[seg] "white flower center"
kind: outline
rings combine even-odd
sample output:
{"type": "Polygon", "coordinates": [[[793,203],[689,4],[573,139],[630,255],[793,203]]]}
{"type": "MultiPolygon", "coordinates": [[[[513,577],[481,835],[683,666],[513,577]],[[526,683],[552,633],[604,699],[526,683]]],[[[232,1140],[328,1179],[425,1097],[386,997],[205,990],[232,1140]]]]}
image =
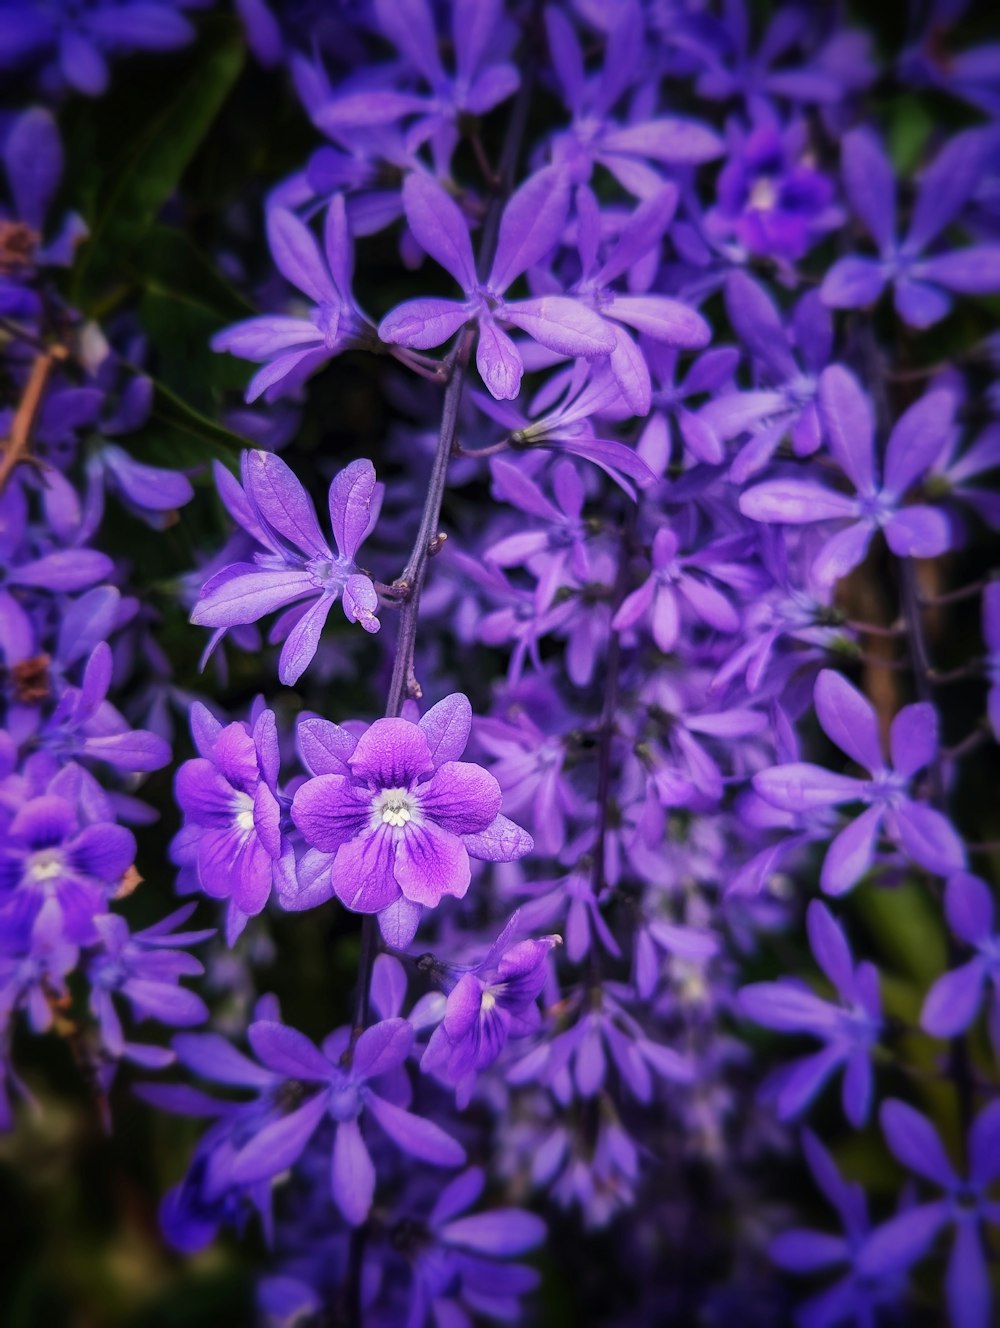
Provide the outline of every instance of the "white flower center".
{"type": "Polygon", "coordinates": [[[385,790],[375,799],[373,820],[377,824],[384,824],[400,829],[415,818],[416,802],[408,789],[394,788],[385,790]]]}
{"type": "Polygon", "coordinates": [[[248,833],[254,829],[254,810],[253,801],[249,794],[239,793],[236,798],[234,819],[238,829],[244,833],[248,833]]]}
{"type": "Polygon", "coordinates": [[[482,992],[481,1001],[481,1013],[486,1014],[490,1012],[496,1006],[497,998],[493,991],[487,988],[482,992]]]}
{"type": "Polygon", "coordinates": [[[56,849],[42,850],[34,855],[28,860],[25,876],[26,880],[34,884],[40,884],[52,880],[64,872],[64,861],[62,853],[56,849]]]}

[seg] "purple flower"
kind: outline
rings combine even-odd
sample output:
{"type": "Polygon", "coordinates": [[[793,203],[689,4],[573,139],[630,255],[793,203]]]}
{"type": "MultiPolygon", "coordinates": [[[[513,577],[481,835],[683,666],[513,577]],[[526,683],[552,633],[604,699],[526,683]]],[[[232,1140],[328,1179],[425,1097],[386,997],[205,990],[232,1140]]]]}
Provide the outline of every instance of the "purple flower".
{"type": "Polygon", "coordinates": [[[593,311],[574,299],[561,295],[507,302],[503,295],[518,276],[548,255],[562,237],[568,205],[568,183],[563,173],[549,167],[529,178],[511,197],[501,219],[496,254],[487,278],[479,281],[468,226],[458,206],[433,179],[417,171],[408,176],[402,190],[409,226],[420,246],[455,278],[467,296],[464,301],[424,298],[405,302],[383,318],[378,334],[384,341],[425,350],[442,344],[468,322],[478,324],[477,368],[490,392],[496,399],[511,400],[518,395],[523,369],[522,357],[502,325],[518,327],[539,343],[561,355],[590,360],[611,354],[616,344],[613,330],[593,311]]]}
{"type": "Polygon", "coordinates": [[[896,311],[907,325],[923,329],[943,318],[951,310],[953,294],[985,295],[1000,290],[1000,245],[978,245],[924,258],[923,252],[956,218],[970,196],[984,167],[990,139],[977,130],[956,135],[939,153],[921,179],[908,230],[901,242],[896,235],[896,191],[892,167],[876,135],[865,126],[845,134],[842,147],[842,177],[851,206],[879,248],[879,258],[852,256],[840,259],[826,274],[821,289],[822,299],[834,308],[856,308],[874,304],[888,283],[893,285],[896,311]]]}
{"type": "Polygon", "coordinates": [[[191,946],[215,934],[210,930],[178,932],[173,929],[188,919],[196,906],[190,903],[148,928],[130,934],[126,921],[118,915],[105,914],[95,920],[101,947],[88,961],[87,976],[91,986],[90,1008],[98,1023],[103,1049],[115,1059],[125,1057],[151,1067],[169,1063],[174,1056],[160,1048],[133,1044],[125,1039],[114,1000],[116,996],[127,1001],[136,1019],[150,1018],[170,1027],[187,1027],[204,1022],[210,1014],[201,996],[180,986],[180,978],[198,976],[205,971],[199,961],[176,946],[191,946]]]}
{"type": "Polygon", "coordinates": [[[933,557],[947,550],[952,544],[952,529],[944,513],[924,504],[903,505],[903,498],[933,463],[951,426],[955,400],[948,391],[934,391],[923,396],[900,417],[889,435],[882,485],[876,479],[874,426],[869,401],[856,379],[839,364],[826,368],[818,381],[820,415],[831,454],[857,491],[852,497],[807,479],[790,478],[767,481],[742,493],[739,510],[755,521],[800,525],[840,519],[850,523],[826,541],[813,563],[812,574],[821,584],[829,584],[845,576],[864,559],[874,534],[881,529],[891,550],[899,557],[933,557]]]}
{"type": "Polygon", "coordinates": [[[812,1133],[803,1131],[803,1151],[816,1184],[836,1211],[843,1227],[843,1235],[795,1227],[781,1232],[771,1243],[768,1253],[773,1262],[782,1269],[801,1274],[844,1268],[843,1274],[838,1281],[809,1299],[798,1309],[797,1322],[804,1328],[829,1328],[852,1320],[860,1328],[870,1328],[880,1308],[892,1306],[900,1300],[905,1287],[905,1277],[898,1272],[879,1273],[861,1272],[857,1265],[871,1231],[866,1195],[861,1185],[846,1181],[839,1173],[832,1157],[812,1133]]]}
{"type": "Polygon", "coordinates": [[[335,553],[320,530],[311,500],[288,466],[275,455],[260,451],[247,451],[242,456],[244,511],[239,522],[264,548],[250,561],[228,565],[207,581],[191,615],[191,622],[224,630],[253,622],[281,607],[294,606],[280,618],[276,633],[284,642],[279,662],[279,678],[285,685],[293,685],[313,660],[325,622],[337,598],[341,597],[345,616],[371,633],[378,631],[378,597],[370,578],[357,570],[354,557],[373,524],[372,501],[377,489],[373,465],[367,460],[354,461],[334,477],[328,494],[335,553]]]}
{"type": "Polygon", "coordinates": [[[995,1043],[1000,1046],[1000,935],[995,932],[995,908],[993,896],[986,882],[967,872],[958,872],[948,880],[945,893],[945,913],[952,933],[978,953],[967,962],[938,978],[927,993],[921,1016],[921,1026],[935,1037],[950,1038],[962,1033],[977,1016],[987,983],[992,983],[991,1030],[995,1043]]]}
{"type": "Polygon", "coordinates": [[[485,555],[488,560],[502,567],[525,565],[537,579],[535,598],[539,610],[548,610],[561,586],[568,584],[582,585],[591,577],[587,543],[590,533],[582,514],[586,494],[583,482],[575,465],[569,460],[560,460],[552,468],[553,499],[549,499],[542,490],[521,468],[502,458],[494,458],[491,463],[494,494],[544,525],[544,529],[518,529],[488,545],[485,555]]]}
{"type": "Polygon", "coordinates": [[[548,976],[547,956],[562,939],[555,935],[509,944],[518,918],[515,914],[484,959],[461,975],[449,993],[443,1019],[432,1034],[421,1060],[421,1069],[458,1089],[459,1106],[467,1104],[477,1075],[495,1062],[510,1037],[523,1037],[535,1029],[539,1022],[536,1002],[548,976]]]}
{"type": "Polygon", "coordinates": [[[868,803],[867,809],[840,831],[829,847],[821,873],[821,887],[828,893],[839,894],[851,889],[873,864],[879,835],[884,831],[910,859],[932,872],[947,875],[965,866],[965,848],[948,819],[935,809],[910,797],[911,779],[935,759],[938,744],[936,711],[928,702],[905,706],[894,718],[890,734],[891,767],[884,761],[876,712],[870,702],[836,671],[822,670],[817,678],[814,697],[818,720],[828,737],[871,775],[868,780],[835,773],[809,763],[785,764],[757,773],[752,783],[759,794],[775,806],[793,812],[851,802],[868,803]]]}
{"type": "Polygon", "coordinates": [[[90,0],[84,5],[54,4],[39,5],[33,0],[14,0],[4,8],[4,30],[0,48],[0,66],[54,56],[62,79],[73,89],[90,97],[104,94],[109,82],[108,56],[140,50],[173,50],[188,43],[193,37],[192,25],[176,10],[184,6],[181,0],[90,0]]]}
{"type": "Polygon", "coordinates": [[[803,983],[793,979],[745,985],[737,996],[743,1014],[761,1025],[782,1032],[813,1034],[827,1044],[823,1050],[781,1069],[765,1091],[776,1098],[779,1118],[790,1120],[805,1110],[833,1073],[844,1068],[842,1097],[845,1114],[856,1129],[865,1123],[872,1107],[873,1085],[870,1055],[883,1027],[877,969],[866,961],[855,966],[845,934],[823,903],[814,899],[807,910],[807,928],[814,957],[840,998],[838,1006],[821,998],[803,983]]]}
{"type": "MultiPolygon", "coordinates": [[[[654,536],[651,555],[652,567],[650,575],[640,587],[627,596],[615,614],[612,625],[618,631],[634,627],[641,621],[648,620],[656,646],[666,654],[676,649],[681,628],[682,606],[708,627],[720,632],[733,633],[740,627],[740,617],[734,606],[710,578],[713,573],[725,581],[725,565],[718,562],[718,551],[709,546],[689,555],[679,555],[679,539],[672,529],[661,527],[654,536]]],[[[733,552],[727,544],[726,552],[733,552]]]]}
{"type": "Polygon", "coordinates": [[[11,816],[0,813],[3,840],[0,849],[0,934],[7,945],[25,949],[47,901],[56,901],[62,937],[78,945],[96,941],[95,918],[104,912],[134,861],[136,846],[132,832],[114,823],[113,812],[103,794],[94,799],[90,791],[82,798],[77,795],[75,771],[69,765],[51,781],[46,791],[25,801],[11,816]]]}
{"type": "Polygon", "coordinates": [[[471,881],[470,856],[500,863],[521,857],[532,849],[531,837],[500,814],[501,791],[496,779],[480,766],[458,760],[467,743],[471,727],[472,709],[463,694],[453,694],[434,706],[416,723],[396,717],[377,720],[357,738],[334,725],[326,725],[330,750],[327,771],[299,786],[292,803],[292,819],[311,846],[333,855],[330,889],[351,911],[381,914],[390,908],[416,920],[421,906],[434,908],[446,894],[463,897],[471,881]]]}
{"type": "Polygon", "coordinates": [[[323,253],[308,227],[288,209],[274,205],[267,213],[268,242],[276,265],[283,276],[314,303],[307,316],[269,315],[247,319],[214,335],[212,349],[264,364],[247,387],[246,400],[250,403],[263,394],[269,402],[281,395],[297,391],[311,374],[346,347],[375,344],[373,325],[357,306],[352,293],[353,250],[343,196],[337,193],[331,201],[326,215],[323,253]]]}
{"type": "Polygon", "coordinates": [[[281,830],[281,813],[277,793],[279,754],[274,712],[262,708],[251,726],[238,722],[223,726],[204,706],[196,702],[191,711],[191,729],[200,756],[183,764],[177,772],[174,794],[186,820],[182,832],[185,853],[194,855],[198,886],[212,897],[231,901],[227,933],[231,941],[242,929],[248,917],[261,913],[268,900],[276,867],[286,849],[281,830]]]}
{"type": "Polygon", "coordinates": [[[954,1226],[954,1236],[945,1279],[945,1293],[952,1328],[986,1328],[991,1320],[991,1296],[988,1267],[983,1244],[983,1226],[1000,1224],[1000,1205],[988,1197],[989,1190],[1000,1176],[1000,1102],[993,1101],[981,1111],[972,1124],[967,1140],[968,1178],[959,1175],[948,1158],[936,1129],[926,1117],[904,1102],[892,1098],[882,1105],[880,1117],[886,1140],[894,1156],[905,1167],[944,1191],[943,1198],[915,1206],[874,1230],[858,1260],[858,1270],[868,1276],[905,1269],[922,1259],[943,1227],[954,1226]]]}
{"type": "Polygon", "coordinates": [[[481,1197],[486,1178],[480,1168],[471,1168],[454,1179],[440,1192],[425,1222],[414,1225],[403,1222],[400,1234],[412,1266],[413,1286],[407,1321],[408,1328],[422,1328],[430,1316],[432,1323],[461,1325],[471,1322],[469,1312],[502,1310],[508,1318],[518,1314],[518,1297],[534,1289],[539,1276],[525,1265],[495,1262],[520,1255],[542,1243],[546,1229],[543,1220],[532,1214],[511,1207],[470,1214],[465,1211],[481,1197]]]}
{"type": "Polygon", "coordinates": [[[391,1092],[393,1073],[402,1067],[412,1047],[414,1030],[406,1020],[394,1017],[367,1028],[350,1048],[347,1029],[330,1036],[322,1051],[300,1032],[274,1020],[258,1020],[249,1027],[248,1038],[260,1064],[248,1060],[217,1035],[181,1035],[173,1042],[179,1058],[195,1072],[221,1083],[255,1089],[259,1098],[230,1112],[230,1127],[216,1146],[222,1149],[214,1188],[250,1187],[272,1179],[296,1163],[324,1118],[335,1123],[331,1180],[334,1201],[347,1222],[357,1226],[367,1218],[375,1193],[376,1172],[360,1129],[360,1117],[367,1112],[400,1149],[436,1167],[455,1167],[465,1162],[465,1151],[438,1125],[412,1113],[376,1091],[371,1081],[382,1081],[391,1092]]]}
{"type": "Polygon", "coordinates": [[[834,182],[813,165],[807,126],[803,120],[793,120],[785,127],[767,104],[758,110],[748,132],[734,126],[730,130],[730,154],[718,177],[716,206],[707,213],[705,223],[708,235],[721,240],[733,235],[744,252],[794,263],[842,220],[842,214],[834,204],[834,182]]]}

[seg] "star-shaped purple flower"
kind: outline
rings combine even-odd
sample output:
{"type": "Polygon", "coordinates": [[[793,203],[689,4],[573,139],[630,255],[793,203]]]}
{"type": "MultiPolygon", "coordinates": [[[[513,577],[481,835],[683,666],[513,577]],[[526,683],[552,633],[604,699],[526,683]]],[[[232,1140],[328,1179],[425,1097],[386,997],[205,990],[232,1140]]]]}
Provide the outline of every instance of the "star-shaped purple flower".
{"type": "Polygon", "coordinates": [[[961,839],[945,815],[924,803],[915,801],[910,793],[911,779],[934,759],[938,746],[936,710],[928,702],[905,706],[894,718],[890,734],[891,766],[883,756],[877,715],[872,704],[839,673],[823,669],[817,678],[814,697],[817,716],[826,735],[870,774],[866,779],[834,773],[814,764],[799,762],[777,766],[754,775],[754,789],[772,805],[795,813],[854,801],[868,804],[867,809],[840,831],[831,844],[821,871],[821,886],[827,893],[838,894],[849,891],[873,864],[879,835],[885,832],[908,857],[931,872],[947,875],[965,866],[965,850],[961,839]]]}
{"type": "Polygon", "coordinates": [[[331,548],[319,527],[312,501],[289,467],[278,456],[262,451],[247,451],[242,458],[243,493],[247,504],[240,523],[264,547],[251,562],[233,563],[208,579],[190,617],[193,623],[217,628],[219,637],[229,628],[251,623],[280,608],[290,608],[280,619],[275,633],[284,643],[279,662],[279,679],[286,685],[293,685],[313,660],[324,625],[336,599],[341,598],[346,618],[370,632],[378,632],[378,596],[370,577],[358,571],[354,559],[374,520],[372,507],[377,487],[373,465],[367,460],[354,461],[335,476],[329,490],[329,507],[335,550],[331,548]]]}

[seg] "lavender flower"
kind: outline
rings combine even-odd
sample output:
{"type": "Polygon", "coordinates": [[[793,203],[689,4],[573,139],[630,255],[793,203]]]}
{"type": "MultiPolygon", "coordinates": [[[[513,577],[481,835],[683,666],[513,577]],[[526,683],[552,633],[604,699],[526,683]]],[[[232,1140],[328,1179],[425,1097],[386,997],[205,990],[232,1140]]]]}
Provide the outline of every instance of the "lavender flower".
{"type": "Polygon", "coordinates": [[[956,937],[977,952],[973,958],[938,978],[928,991],[921,1015],[921,1025],[934,1036],[943,1038],[956,1036],[968,1028],[978,1013],[987,983],[993,986],[990,1025],[994,1041],[1000,1044],[1000,938],[995,931],[995,907],[992,894],[986,882],[967,872],[958,872],[949,878],[945,892],[945,913],[951,930],[956,937]]]}
{"type": "Polygon", "coordinates": [[[746,1016],[763,1026],[783,1032],[808,1032],[828,1044],[820,1051],[779,1071],[766,1093],[775,1097],[780,1119],[792,1119],[806,1109],[833,1073],[841,1068],[845,1070],[842,1095],[844,1112],[855,1129],[864,1124],[871,1110],[873,1087],[870,1054],[880,1035],[882,1020],[877,969],[867,961],[855,966],[845,934],[823,903],[813,900],[807,911],[807,928],[814,957],[841,999],[836,1006],[814,994],[806,985],[792,979],[748,985],[739,991],[739,1007],[746,1016]]]}
{"type": "Polygon", "coordinates": [[[354,559],[373,522],[371,507],[376,490],[375,472],[369,460],[353,462],[333,478],[328,495],[335,553],[320,531],[311,500],[288,466],[273,454],[256,451],[243,453],[242,470],[245,508],[240,525],[264,547],[251,562],[234,563],[214,574],[205,584],[190,618],[194,623],[224,630],[252,622],[284,606],[297,606],[281,616],[276,632],[284,642],[279,663],[279,678],[287,685],[295,684],[314,657],[325,622],[337,598],[341,597],[345,616],[371,633],[378,632],[378,597],[370,578],[357,570],[354,559]]]}
{"type": "Polygon", "coordinates": [[[495,777],[478,765],[458,760],[467,744],[473,715],[465,696],[456,693],[440,702],[417,723],[397,718],[378,719],[357,738],[334,725],[328,725],[330,755],[327,770],[299,787],[292,802],[292,819],[311,846],[334,856],[329,888],[351,911],[382,914],[391,908],[412,919],[411,936],[422,907],[434,908],[446,894],[463,897],[471,881],[470,856],[496,862],[512,861],[531,851],[531,837],[500,814],[501,791],[495,777]]]}
{"type": "Polygon", "coordinates": [[[934,808],[914,800],[908,791],[913,776],[935,759],[937,748],[937,716],[931,704],[919,703],[904,707],[893,721],[890,734],[891,766],[884,761],[876,712],[867,699],[836,672],[824,669],[818,676],[815,689],[816,712],[824,731],[839,748],[870,773],[867,780],[836,773],[809,763],[782,764],[754,776],[754,788],[772,805],[793,812],[851,802],[868,803],[867,809],[838,833],[828,849],[821,873],[821,887],[830,894],[849,891],[873,864],[880,833],[886,832],[908,857],[931,872],[947,875],[965,865],[965,847],[947,818],[934,808]]]}
{"type": "Polygon", "coordinates": [[[501,325],[517,326],[542,345],[560,354],[592,360],[613,352],[616,337],[599,316],[577,300],[559,294],[518,301],[504,300],[505,291],[523,272],[549,254],[561,238],[568,205],[568,182],[562,173],[550,167],[527,180],[509,200],[501,220],[496,254],[486,280],[478,279],[468,227],[459,207],[434,180],[418,172],[408,176],[402,192],[408,224],[421,247],[453,276],[465,293],[465,300],[417,299],[401,304],[383,319],[378,332],[383,341],[423,349],[439,346],[469,321],[478,324],[477,368],[493,397],[509,401],[518,395],[523,369],[520,353],[501,325]]]}

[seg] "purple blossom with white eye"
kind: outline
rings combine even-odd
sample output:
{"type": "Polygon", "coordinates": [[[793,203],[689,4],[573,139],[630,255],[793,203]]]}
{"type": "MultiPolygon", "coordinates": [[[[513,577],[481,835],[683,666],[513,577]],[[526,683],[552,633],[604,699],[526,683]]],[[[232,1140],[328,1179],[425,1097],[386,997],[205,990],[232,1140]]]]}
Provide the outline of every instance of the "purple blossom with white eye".
{"type": "Polygon", "coordinates": [[[909,791],[914,776],[937,758],[937,711],[928,702],[905,706],[893,720],[890,733],[891,766],[883,756],[877,715],[872,704],[839,673],[826,669],[819,673],[814,694],[816,713],[824,732],[845,753],[870,773],[866,779],[836,773],[810,763],[790,763],[759,772],[752,781],[757,792],[774,806],[794,813],[851,802],[868,804],[866,810],[839,831],[828,849],[819,880],[824,891],[837,895],[850,890],[874,863],[879,836],[884,832],[908,858],[930,871],[947,876],[965,865],[965,847],[948,819],[933,807],[915,800],[909,791]]]}
{"type": "Polygon", "coordinates": [[[729,156],[718,177],[716,205],[705,214],[706,233],[717,242],[734,239],[744,253],[772,258],[780,263],[795,263],[842,221],[842,212],[834,204],[834,182],[816,167],[805,121],[797,118],[784,126],[769,106],[759,107],[748,129],[731,121],[728,131],[729,156]]]}
{"type": "Polygon", "coordinates": [[[14,0],[4,8],[4,32],[0,52],[0,67],[35,62],[52,62],[60,78],[72,89],[87,96],[101,96],[107,89],[109,81],[108,59],[137,51],[171,51],[185,45],[194,37],[194,29],[178,10],[187,7],[184,0],[90,0],[85,4],[38,4],[33,0],[14,0]]]}
{"type": "Polygon", "coordinates": [[[471,881],[470,857],[507,863],[532,850],[531,836],[500,814],[501,788],[494,776],[476,764],[458,760],[467,745],[472,723],[472,709],[463,694],[453,694],[434,706],[416,723],[400,718],[377,719],[358,737],[334,725],[325,725],[330,753],[326,770],[297,788],[292,805],[292,820],[311,846],[334,856],[329,880],[330,890],[351,911],[378,914],[411,938],[423,907],[435,908],[446,894],[463,898],[471,881]]]}
{"type": "Polygon", "coordinates": [[[308,314],[277,314],[254,317],[227,328],[213,336],[211,348],[265,365],[254,376],[246,391],[246,401],[252,402],[262,395],[270,402],[283,395],[297,393],[309,376],[341,351],[354,346],[375,346],[374,326],[358,307],[352,293],[353,249],[343,196],[337,193],[330,202],[325,219],[322,252],[308,226],[287,208],[274,205],[267,212],[267,231],[270,250],[280,274],[314,303],[308,314]]]}
{"type": "Polygon", "coordinates": [[[321,1051],[300,1032],[272,1019],[252,1022],[247,1035],[259,1064],[248,1059],[217,1035],[179,1035],[173,1043],[179,1059],[196,1073],[221,1083],[256,1090],[258,1098],[229,1110],[226,1131],[215,1147],[220,1150],[215,1189],[251,1187],[271,1180],[296,1163],[324,1119],[335,1123],[331,1176],[333,1199],[346,1221],[357,1226],[367,1218],[375,1194],[376,1172],[360,1129],[360,1117],[373,1118],[398,1148],[436,1167],[456,1167],[465,1161],[465,1150],[439,1126],[411,1112],[387,1095],[398,1089],[397,1075],[413,1045],[414,1029],[405,1019],[393,1018],[369,1026],[351,1047],[348,1029],[330,1035],[321,1051]]]}
{"type": "Polygon", "coordinates": [[[802,1304],[797,1311],[797,1321],[804,1328],[832,1328],[836,1324],[853,1321],[857,1328],[870,1328],[879,1310],[898,1304],[905,1290],[906,1276],[896,1270],[882,1273],[860,1272],[858,1263],[871,1231],[866,1194],[861,1185],[842,1178],[831,1156],[813,1133],[803,1131],[803,1151],[814,1181],[837,1213],[843,1228],[843,1235],[796,1227],[780,1232],[769,1245],[768,1256],[781,1269],[801,1274],[843,1269],[840,1279],[802,1304]]]}
{"type": "Polygon", "coordinates": [[[904,505],[903,499],[932,465],[951,426],[955,403],[951,392],[937,390],[924,395],[899,418],[889,435],[882,484],[876,480],[875,433],[870,402],[856,379],[844,368],[836,364],[824,370],[819,381],[819,411],[830,453],[857,491],[853,497],[811,480],[794,477],[765,481],[745,491],[738,500],[741,512],[755,521],[806,526],[837,519],[850,522],[825,542],[812,564],[812,576],[825,585],[844,577],[864,560],[873,536],[881,530],[890,548],[899,557],[933,557],[949,549],[954,537],[945,513],[923,503],[904,505]]]}
{"type": "Polygon", "coordinates": [[[554,935],[511,943],[518,919],[516,913],[481,962],[465,971],[450,988],[442,1022],[434,1030],[421,1059],[421,1069],[456,1088],[459,1107],[464,1107],[470,1098],[477,1075],[494,1063],[511,1037],[524,1037],[537,1028],[540,1022],[536,1002],[548,978],[548,954],[562,939],[554,935]]]}
{"type": "Polygon", "coordinates": [[[378,327],[381,340],[422,350],[440,345],[470,321],[478,325],[477,368],[493,397],[509,401],[518,395],[523,369],[520,353],[501,325],[515,326],[546,347],[562,355],[590,360],[609,355],[615,347],[614,333],[599,316],[576,299],[561,294],[516,301],[503,299],[508,287],[530,267],[544,259],[560,242],[568,208],[568,183],[564,174],[551,167],[530,176],[513,194],[501,217],[495,258],[485,281],[478,278],[468,226],[459,208],[436,181],[421,172],[410,173],[403,187],[403,200],[410,229],[422,248],[454,277],[465,293],[465,301],[431,298],[409,300],[389,313],[378,327]]]}
{"type": "Polygon", "coordinates": [[[97,938],[94,919],[106,912],[109,900],[114,896],[135,859],[136,843],[132,832],[116,824],[109,801],[101,792],[80,794],[73,766],[65,766],[37,796],[28,798],[12,812],[1,809],[2,843],[0,847],[0,934],[5,946],[25,950],[31,945],[33,929],[50,900],[57,905],[61,937],[74,944],[92,944],[97,938]]]}
{"type": "Polygon", "coordinates": [[[135,1044],[126,1040],[115,1004],[116,997],[127,1002],[135,1019],[152,1019],[169,1027],[188,1027],[207,1021],[210,1012],[199,995],[179,985],[182,977],[197,977],[205,971],[201,963],[184,950],[173,947],[194,945],[214,935],[213,929],[183,932],[174,930],[189,918],[196,905],[190,904],[178,909],[152,926],[130,934],[126,921],[116,914],[105,914],[95,919],[100,945],[87,961],[87,978],[91,986],[90,1009],[98,1024],[103,1049],[115,1059],[123,1057],[151,1067],[170,1063],[174,1056],[160,1048],[135,1044]]]}
{"type": "Polygon", "coordinates": [[[991,984],[993,991],[990,1007],[990,1031],[995,1045],[1000,1046],[1000,933],[996,931],[994,898],[988,884],[982,879],[967,872],[956,872],[947,882],[944,901],[945,914],[952,934],[977,952],[972,958],[937,979],[927,993],[921,1014],[921,1026],[937,1038],[955,1037],[968,1028],[978,1014],[986,988],[991,984]]]}
{"type": "Polygon", "coordinates": [[[286,608],[275,631],[284,641],[279,662],[279,679],[292,686],[313,660],[324,625],[336,599],[341,598],[345,616],[371,634],[379,630],[377,593],[370,578],[358,570],[354,556],[374,524],[373,501],[377,502],[375,472],[370,460],[354,461],[335,476],[329,489],[329,507],[335,552],[320,531],[312,501],[288,466],[277,455],[249,450],[242,457],[243,492],[246,508],[240,525],[264,547],[251,562],[238,562],[220,570],[206,582],[191,615],[191,622],[224,630],[253,622],[280,608],[286,608]]]}
{"type": "Polygon", "coordinates": [[[237,722],[224,725],[198,702],[191,709],[191,729],[200,756],[181,765],[175,777],[175,796],[185,818],[181,832],[186,856],[193,856],[197,883],[210,897],[228,900],[227,939],[232,943],[245,926],[248,917],[261,913],[267,902],[280,860],[291,853],[282,833],[281,808],[278,798],[279,751],[275,716],[271,710],[259,709],[251,725],[237,722]]]}
{"type": "Polygon", "coordinates": [[[843,138],[841,167],[844,186],[853,210],[879,248],[879,258],[851,256],[838,260],[825,276],[819,294],[828,305],[837,308],[858,308],[874,304],[888,284],[893,286],[896,311],[905,324],[923,330],[949,313],[955,295],[986,295],[1000,290],[1000,245],[977,245],[925,257],[925,249],[957,219],[978,181],[985,164],[990,139],[977,130],[963,132],[949,141],[922,175],[908,230],[902,241],[896,237],[897,200],[893,168],[874,132],[865,126],[851,131],[843,138]]]}
{"type": "Polygon", "coordinates": [[[900,1164],[945,1192],[941,1199],[921,1203],[877,1227],[858,1257],[857,1269],[865,1276],[877,1276],[908,1269],[921,1260],[944,1227],[955,1227],[945,1280],[946,1301],[952,1328],[986,1328],[991,1319],[991,1294],[988,1267],[983,1242],[985,1226],[1000,1226],[1000,1204],[988,1196],[1000,1175],[1000,1102],[994,1101],[981,1110],[969,1129],[967,1143],[968,1175],[960,1175],[949,1160],[936,1129],[926,1117],[904,1102],[891,1098],[882,1104],[880,1119],[887,1144],[900,1164]]]}
{"type": "Polygon", "coordinates": [[[543,1221],[533,1214],[514,1208],[493,1209],[471,1214],[466,1211],[482,1196],[486,1177],[480,1168],[470,1168],[451,1181],[440,1193],[425,1221],[404,1221],[400,1235],[404,1254],[410,1259],[413,1281],[406,1328],[423,1328],[424,1323],[464,1325],[471,1322],[468,1314],[478,1312],[515,1321],[520,1311],[518,1298],[534,1289],[539,1279],[536,1271],[518,1263],[499,1262],[525,1253],[541,1244],[547,1230],[543,1221]]]}
{"type": "Polygon", "coordinates": [[[807,910],[807,927],[813,956],[841,999],[836,1005],[816,995],[805,983],[789,978],[744,986],[738,993],[738,1005],[744,1015],[760,1025],[782,1032],[813,1034],[827,1044],[822,1050],[779,1070],[763,1092],[776,1100],[779,1118],[789,1120],[805,1111],[833,1073],[843,1068],[842,1102],[846,1117],[856,1129],[863,1125],[870,1114],[873,1096],[873,1080],[870,1056],[883,1028],[877,969],[866,960],[855,966],[845,934],[823,903],[814,899],[807,910]]]}

